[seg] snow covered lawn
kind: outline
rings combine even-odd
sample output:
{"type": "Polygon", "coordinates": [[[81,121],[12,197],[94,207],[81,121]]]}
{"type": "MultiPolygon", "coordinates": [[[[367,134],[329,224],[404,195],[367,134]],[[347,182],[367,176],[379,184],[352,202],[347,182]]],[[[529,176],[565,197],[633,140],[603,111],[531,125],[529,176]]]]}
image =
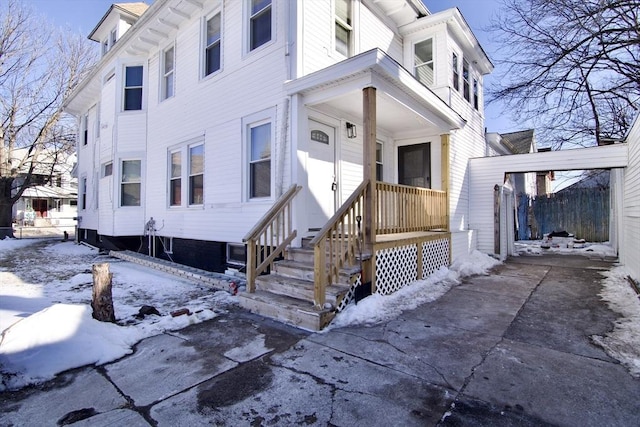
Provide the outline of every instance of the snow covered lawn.
{"type": "Polygon", "coordinates": [[[59,372],[90,364],[105,364],[132,352],[132,346],[144,338],[210,319],[225,311],[225,307],[235,301],[227,292],[215,290],[209,286],[196,284],[167,274],[100,255],[96,251],[85,246],[53,240],[5,240],[0,241],[0,358],[1,381],[0,389],[14,389],[53,378],[59,372]],[[92,278],[91,265],[100,262],[109,262],[113,278],[113,299],[117,324],[99,322],[93,319],[91,313],[92,278]],[[142,304],[153,306],[160,312],[160,316],[150,315],[140,319],[136,317],[142,304]],[[174,317],[169,312],[185,307],[193,314],[174,317]]]}

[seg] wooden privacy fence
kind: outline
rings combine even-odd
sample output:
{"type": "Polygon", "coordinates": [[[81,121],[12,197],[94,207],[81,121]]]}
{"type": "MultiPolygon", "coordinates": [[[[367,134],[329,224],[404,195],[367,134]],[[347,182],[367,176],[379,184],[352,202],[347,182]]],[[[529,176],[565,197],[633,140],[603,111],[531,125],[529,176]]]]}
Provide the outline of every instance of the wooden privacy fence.
{"type": "MultiPolygon", "coordinates": [[[[576,188],[553,194],[549,197],[540,196],[532,200],[531,206],[536,224],[528,224],[532,228],[537,227],[539,237],[554,231],[566,231],[573,234],[576,238],[580,238],[593,242],[603,242],[609,240],[610,207],[610,193],[609,188],[576,188]]],[[[526,204],[519,204],[519,209],[527,208],[526,204]]]]}

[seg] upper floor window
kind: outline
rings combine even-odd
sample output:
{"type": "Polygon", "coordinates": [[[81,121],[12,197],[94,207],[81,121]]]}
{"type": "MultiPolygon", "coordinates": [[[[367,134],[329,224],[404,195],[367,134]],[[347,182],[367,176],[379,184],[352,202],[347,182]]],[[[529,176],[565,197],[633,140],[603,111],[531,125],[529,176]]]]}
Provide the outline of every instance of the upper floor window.
{"type": "Polygon", "coordinates": [[[88,130],[89,126],[88,125],[89,119],[89,115],[85,114],[82,119],[81,121],[82,129],[82,145],[87,145],[88,143],[88,130]]]}
{"type": "Polygon", "coordinates": [[[335,0],[335,50],[345,56],[349,56],[352,51],[352,27],[351,0],[335,0]]]}
{"type": "Polygon", "coordinates": [[[470,101],[470,77],[469,64],[467,60],[463,60],[463,71],[462,75],[463,79],[463,94],[464,98],[468,101],[470,101]]]}
{"type": "Polygon", "coordinates": [[[479,84],[478,80],[474,78],[473,81],[473,104],[475,109],[478,110],[479,108],[479,84]]]}
{"type": "Polygon", "coordinates": [[[124,97],[124,110],[142,110],[143,79],[143,66],[129,66],[125,68],[124,97]]]}
{"type": "Polygon", "coordinates": [[[102,54],[103,56],[109,51],[113,48],[117,40],[117,28],[113,28],[110,32],[108,36],[102,43],[102,54]]]}
{"type": "Polygon", "coordinates": [[[83,177],[81,182],[80,189],[80,209],[85,210],[87,207],[87,178],[83,177]]]}
{"type": "Polygon", "coordinates": [[[175,75],[175,47],[171,46],[163,52],[163,65],[162,96],[163,100],[171,97],[174,95],[175,75]]]}
{"type": "Polygon", "coordinates": [[[249,51],[253,50],[263,45],[271,40],[272,24],[272,7],[271,0],[250,0],[249,35],[249,51]]]}
{"type": "Polygon", "coordinates": [[[121,180],[120,184],[121,188],[121,193],[120,206],[140,206],[141,198],[141,160],[123,160],[121,164],[121,180]]]}
{"type": "Polygon", "coordinates": [[[432,86],[434,82],[434,71],[433,48],[433,39],[429,39],[416,43],[414,46],[414,72],[417,79],[426,86],[432,86]]]}
{"type": "Polygon", "coordinates": [[[460,80],[459,71],[459,64],[458,57],[456,53],[453,53],[452,60],[452,77],[453,87],[456,91],[459,90],[459,78],[460,80]]]}
{"type": "Polygon", "coordinates": [[[250,198],[269,197],[271,194],[271,122],[249,126],[249,150],[250,154],[249,165],[249,192],[250,198]]]}
{"type": "Polygon", "coordinates": [[[206,21],[205,59],[204,70],[204,75],[206,76],[220,69],[221,65],[221,18],[220,14],[217,14],[206,21]]]}

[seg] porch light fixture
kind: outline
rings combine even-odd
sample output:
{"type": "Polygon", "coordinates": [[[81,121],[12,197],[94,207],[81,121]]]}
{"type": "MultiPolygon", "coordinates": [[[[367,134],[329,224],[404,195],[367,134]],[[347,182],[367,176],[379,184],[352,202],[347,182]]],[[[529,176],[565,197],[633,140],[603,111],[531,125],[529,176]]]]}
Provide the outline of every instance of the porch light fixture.
{"type": "Polygon", "coordinates": [[[356,125],[352,123],[348,122],[346,122],[346,124],[347,138],[352,139],[357,137],[356,129],[356,125]]]}

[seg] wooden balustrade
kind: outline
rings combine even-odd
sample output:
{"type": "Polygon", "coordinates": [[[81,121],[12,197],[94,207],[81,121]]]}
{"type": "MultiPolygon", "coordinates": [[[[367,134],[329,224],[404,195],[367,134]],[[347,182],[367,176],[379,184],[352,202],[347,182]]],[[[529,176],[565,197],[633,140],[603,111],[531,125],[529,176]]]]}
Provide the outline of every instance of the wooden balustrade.
{"type": "Polygon", "coordinates": [[[347,261],[351,263],[355,262],[355,255],[358,249],[358,230],[357,217],[361,218],[364,225],[364,200],[369,182],[364,180],[349,198],[318,233],[311,242],[314,249],[314,299],[316,307],[323,308],[326,298],[326,286],[337,282],[341,269],[347,261]]]}
{"type": "Polygon", "coordinates": [[[376,182],[378,219],[376,234],[385,234],[432,230],[437,229],[448,229],[447,193],[442,191],[381,182],[376,182]]]}
{"type": "Polygon", "coordinates": [[[297,231],[292,229],[292,201],[302,187],[293,184],[278,200],[243,239],[247,246],[247,261],[246,272],[248,292],[255,292],[255,278],[269,267],[272,267],[274,260],[283,254],[285,249],[297,235],[297,231]]]}

